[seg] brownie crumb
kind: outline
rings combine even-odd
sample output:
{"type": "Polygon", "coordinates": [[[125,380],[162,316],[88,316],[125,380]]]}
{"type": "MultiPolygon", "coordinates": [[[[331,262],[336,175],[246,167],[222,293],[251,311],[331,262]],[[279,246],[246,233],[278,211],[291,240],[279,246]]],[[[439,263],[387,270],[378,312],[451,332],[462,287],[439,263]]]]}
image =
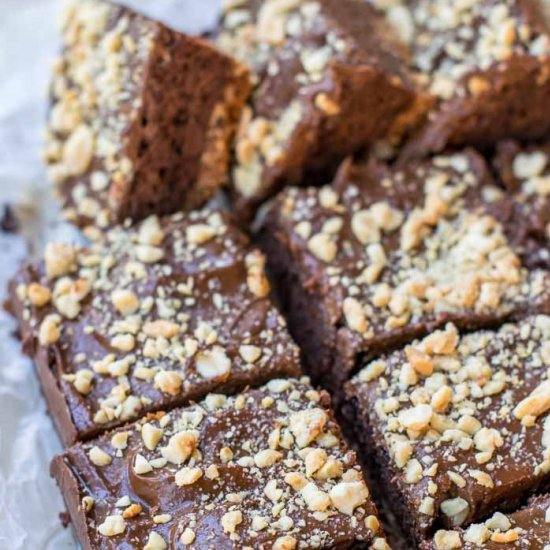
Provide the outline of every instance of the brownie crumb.
{"type": "Polygon", "coordinates": [[[13,208],[8,204],[2,205],[2,213],[0,221],[0,230],[5,233],[15,233],[19,231],[19,225],[18,220],[15,214],[13,208]]]}
{"type": "Polygon", "coordinates": [[[62,525],[65,529],[70,526],[71,521],[70,514],[66,511],[64,511],[59,513],[59,518],[62,525]]]}

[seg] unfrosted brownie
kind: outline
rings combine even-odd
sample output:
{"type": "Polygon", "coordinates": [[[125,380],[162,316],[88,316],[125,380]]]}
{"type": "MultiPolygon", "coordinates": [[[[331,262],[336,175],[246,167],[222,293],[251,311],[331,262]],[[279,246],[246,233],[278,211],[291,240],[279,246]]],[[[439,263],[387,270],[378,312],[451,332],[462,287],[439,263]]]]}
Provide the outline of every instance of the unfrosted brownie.
{"type": "Polygon", "coordinates": [[[433,542],[424,544],[421,550],[454,550],[459,549],[472,550],[476,549],[495,550],[501,550],[505,548],[513,548],[535,550],[550,550],[550,496],[539,496],[531,499],[524,508],[507,515],[497,512],[483,523],[474,524],[465,530],[440,530],[436,533],[433,542]]]}
{"type": "Polygon", "coordinates": [[[425,98],[416,89],[401,58],[401,47],[384,21],[365,0],[248,0],[228,3],[217,43],[222,48],[251,66],[255,77],[255,86],[249,106],[242,117],[236,145],[236,165],[233,171],[234,195],[236,207],[248,212],[286,184],[298,184],[318,181],[325,184],[345,156],[388,135],[398,134],[425,110],[425,98]]]}
{"type": "Polygon", "coordinates": [[[188,37],[121,6],[98,0],[75,0],[68,3],[62,22],[63,52],[55,65],[51,91],[52,105],[48,120],[45,156],[67,219],[81,225],[107,225],[120,222],[127,218],[138,219],[151,214],[164,214],[201,206],[227,178],[231,143],[245,100],[250,90],[249,73],[245,67],[200,39],[188,37]]]}
{"type": "Polygon", "coordinates": [[[550,484],[550,392],[550,316],[540,315],[505,325],[497,331],[483,331],[460,335],[454,325],[450,324],[401,350],[371,362],[347,384],[345,411],[365,456],[377,463],[403,525],[417,542],[433,535],[436,528],[462,526],[481,519],[497,509],[508,510],[516,508],[528,494],[550,484]]]}
{"type": "Polygon", "coordinates": [[[506,141],[498,144],[497,151],[494,162],[500,178],[507,190],[515,198],[515,206],[509,215],[509,224],[513,229],[510,233],[521,248],[521,253],[525,261],[535,266],[540,266],[550,270],[550,142],[537,145],[523,146],[514,141],[506,141]],[[524,220],[520,227],[513,220],[519,218],[524,220]]]}
{"type": "Polygon", "coordinates": [[[406,149],[408,154],[422,154],[468,144],[484,147],[489,146],[498,140],[510,137],[529,139],[545,137],[550,130],[550,112],[548,105],[550,94],[550,24],[543,12],[544,0],[481,0],[460,2],[455,0],[417,0],[386,3],[370,0],[376,4],[389,6],[388,17],[400,30],[400,36],[409,42],[413,69],[419,72],[425,89],[434,98],[436,105],[429,113],[427,122],[406,149]]]}
{"type": "Polygon", "coordinates": [[[145,417],[138,422],[83,444],[78,444],[53,460],[51,470],[60,485],[83,549],[142,548],[146,550],[180,549],[243,549],[274,550],[371,548],[375,550],[389,550],[380,528],[375,509],[353,451],[349,450],[330,410],[328,393],[315,391],[306,380],[278,379],[261,388],[230,397],[211,393],[199,405],[145,417]]]}
{"type": "Polygon", "coordinates": [[[106,233],[106,243],[83,248],[51,243],[46,249],[44,261],[24,266],[10,283],[11,309],[19,321],[19,330],[25,350],[34,358],[49,406],[62,438],[66,444],[85,439],[149,412],[185,404],[202,398],[210,391],[233,392],[249,385],[258,385],[274,377],[297,375],[300,371],[296,345],[290,340],[284,321],[269,299],[269,285],[264,273],[264,256],[249,246],[247,238],[221,213],[205,210],[161,219],[150,217],[132,229],[118,227],[106,233]]]}
{"type": "Polygon", "coordinates": [[[274,202],[268,214],[261,233],[268,255],[269,265],[281,287],[281,296],[288,311],[290,328],[305,353],[307,365],[312,376],[337,393],[351,372],[368,358],[401,345],[453,320],[459,327],[471,329],[495,324],[510,316],[517,317],[531,311],[550,311],[550,277],[544,270],[527,270],[506,237],[506,231],[496,218],[509,200],[493,183],[482,158],[471,151],[447,156],[436,156],[431,161],[409,163],[403,168],[390,167],[372,162],[354,165],[348,162],[342,167],[333,187],[285,190],[274,202]]]}

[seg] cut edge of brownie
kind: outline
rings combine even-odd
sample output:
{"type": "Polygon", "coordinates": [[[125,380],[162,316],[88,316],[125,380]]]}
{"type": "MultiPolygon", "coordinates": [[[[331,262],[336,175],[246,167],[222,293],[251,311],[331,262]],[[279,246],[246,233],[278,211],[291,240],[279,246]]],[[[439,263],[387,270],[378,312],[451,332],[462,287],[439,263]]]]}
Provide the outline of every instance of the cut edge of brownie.
{"type": "Polygon", "coordinates": [[[73,421],[72,416],[64,395],[60,389],[52,368],[55,361],[51,355],[51,350],[45,348],[37,349],[35,340],[27,329],[27,324],[23,318],[23,310],[21,302],[17,299],[16,282],[13,277],[8,284],[8,297],[4,308],[14,317],[17,323],[17,334],[20,340],[23,353],[31,359],[40,383],[41,390],[46,400],[49,412],[63,445],[68,446],[77,440],[78,432],[73,421]]]}
{"type": "Polygon", "coordinates": [[[378,445],[369,424],[363,421],[355,397],[349,394],[350,382],[346,386],[346,393],[348,394],[338,410],[340,423],[347,438],[354,442],[354,447],[364,470],[370,473],[373,494],[377,505],[383,515],[388,509],[396,518],[400,533],[411,547],[415,549],[419,548],[419,542],[416,536],[415,523],[412,517],[408,512],[408,505],[402,494],[395,485],[391,465],[391,460],[384,448],[378,445]]]}
{"type": "Polygon", "coordinates": [[[290,256],[288,249],[283,244],[284,234],[279,232],[275,225],[263,224],[256,235],[259,245],[267,256],[267,272],[273,287],[277,302],[287,322],[290,333],[299,346],[303,364],[316,385],[322,382],[334,399],[333,389],[326,379],[326,374],[332,368],[333,352],[336,346],[335,335],[323,332],[323,322],[311,323],[311,319],[324,320],[324,313],[321,307],[315,307],[321,302],[315,288],[315,281],[311,281],[309,286],[302,283],[301,279],[290,256]],[[312,363],[314,356],[317,369],[312,363]]]}
{"type": "Polygon", "coordinates": [[[187,210],[200,207],[221,187],[228,183],[232,140],[236,131],[242,109],[250,92],[250,71],[243,65],[200,38],[178,33],[159,23],[159,32],[145,70],[143,90],[145,95],[141,109],[141,120],[134,121],[131,129],[127,131],[133,142],[129,147],[135,150],[136,161],[136,172],[127,191],[127,201],[122,205],[118,219],[119,223],[126,218],[141,219],[151,214],[163,215],[171,213],[179,207],[187,210]],[[212,72],[218,76],[221,87],[217,95],[204,97],[204,93],[191,95],[192,106],[188,106],[189,98],[184,98],[179,90],[200,85],[201,79],[209,85],[214,85],[211,76],[212,72]],[[146,203],[133,204],[132,197],[142,194],[151,194],[152,182],[139,176],[140,171],[150,173],[154,164],[158,164],[159,184],[157,190],[159,194],[146,203]],[[155,120],[155,124],[171,129],[169,136],[166,131],[154,136],[153,147],[145,149],[145,155],[140,154],[147,135],[147,126],[142,124],[142,120],[155,120]],[[195,158],[195,174],[181,174],[190,159],[186,153],[186,148],[195,151],[198,143],[188,143],[199,139],[202,143],[199,157],[195,158]],[[167,73],[177,80],[168,89],[162,104],[158,105],[159,84],[163,87],[167,73]],[[208,113],[208,118],[189,124],[189,113],[208,113]],[[166,155],[161,153],[165,149],[178,161],[165,167],[166,155]],[[207,68],[210,56],[215,62],[215,71],[207,68]],[[168,112],[161,105],[178,106],[168,112]],[[197,138],[196,128],[204,129],[203,135],[197,138]],[[166,56],[166,51],[171,49],[180,53],[166,56]],[[132,130],[138,133],[133,137],[132,130]]]}
{"type": "Polygon", "coordinates": [[[53,457],[50,464],[49,472],[51,477],[54,478],[61,494],[64,500],[69,517],[77,538],[82,545],[84,550],[92,550],[91,542],[89,538],[85,512],[80,501],[80,490],[77,477],[74,472],[67,463],[63,455],[59,454],[53,457]]]}
{"type": "Polygon", "coordinates": [[[92,231],[122,223],[128,218],[138,220],[153,214],[162,215],[201,206],[228,182],[232,142],[242,109],[250,92],[250,71],[246,66],[201,38],[185,34],[128,6],[114,3],[109,0],[73,1],[63,13],[62,50],[54,72],[50,90],[51,109],[48,118],[44,158],[66,219],[77,226],[92,231]],[[111,65],[118,68],[116,86],[104,80],[111,65]],[[79,69],[86,77],[86,86],[72,74],[79,69]],[[86,97],[93,92],[94,102],[86,97]]]}

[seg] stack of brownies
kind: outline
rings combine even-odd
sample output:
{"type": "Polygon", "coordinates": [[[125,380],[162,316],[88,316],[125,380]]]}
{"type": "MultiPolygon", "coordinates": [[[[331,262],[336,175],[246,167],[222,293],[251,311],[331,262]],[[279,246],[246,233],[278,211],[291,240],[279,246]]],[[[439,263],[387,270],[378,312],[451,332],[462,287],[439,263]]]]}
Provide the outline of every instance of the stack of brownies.
{"type": "Polygon", "coordinates": [[[89,245],[48,244],[41,262],[25,264],[11,282],[9,308],[17,319],[24,350],[33,358],[52,416],[67,450],[52,460],[51,470],[64,496],[78,538],[84,549],[390,549],[389,542],[404,537],[406,549],[447,550],[462,548],[550,550],[550,15],[543,0],[229,0],[211,43],[179,33],[126,8],[99,0],[73,0],[63,12],[63,49],[54,69],[44,157],[66,219],[81,228],[89,245]],[[229,208],[215,208],[209,201],[226,187],[229,208]]]}

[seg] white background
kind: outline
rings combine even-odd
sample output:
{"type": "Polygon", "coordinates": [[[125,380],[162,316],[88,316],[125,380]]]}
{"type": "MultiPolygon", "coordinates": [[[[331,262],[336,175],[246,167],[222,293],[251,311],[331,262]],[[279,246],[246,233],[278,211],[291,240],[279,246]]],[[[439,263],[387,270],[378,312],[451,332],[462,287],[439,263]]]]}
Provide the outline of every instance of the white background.
{"type": "MultiPolygon", "coordinates": [[[[49,192],[40,158],[42,123],[46,115],[46,93],[50,67],[58,46],[57,24],[58,0],[0,0],[0,205],[6,202],[15,203],[24,215],[24,236],[0,234],[0,303],[4,302],[6,281],[27,253],[35,254],[46,238],[75,239],[75,234],[57,222],[57,211],[49,192]]],[[[0,550],[65,550],[77,547],[70,529],[62,529],[58,514],[64,510],[62,499],[48,473],[50,458],[62,449],[50,420],[30,360],[21,355],[19,342],[13,337],[14,323],[8,315],[0,310],[0,550]]],[[[191,32],[199,32],[210,28],[216,21],[218,0],[128,0],[128,4],[138,7],[163,20],[172,26],[191,32]]]]}

